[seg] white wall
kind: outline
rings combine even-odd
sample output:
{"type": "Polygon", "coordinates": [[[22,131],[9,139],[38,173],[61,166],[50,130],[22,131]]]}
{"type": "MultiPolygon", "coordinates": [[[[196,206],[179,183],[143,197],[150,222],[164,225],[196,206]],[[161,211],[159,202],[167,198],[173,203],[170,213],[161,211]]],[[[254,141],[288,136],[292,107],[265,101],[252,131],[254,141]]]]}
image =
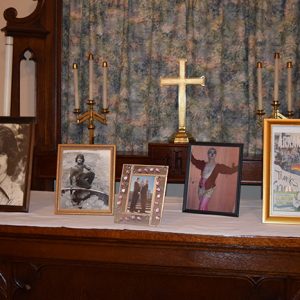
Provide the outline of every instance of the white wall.
{"type": "MultiPolygon", "coordinates": [[[[1,29],[6,26],[6,22],[4,18],[3,14],[6,8],[13,7],[17,10],[18,14],[17,17],[21,18],[27,16],[34,11],[35,8],[37,4],[38,3],[34,0],[0,0],[0,27],[1,29]]],[[[2,115],[3,109],[3,95],[4,75],[4,70],[5,48],[5,36],[3,32],[1,30],[0,35],[0,115],[2,115]]],[[[26,91],[25,90],[26,95],[30,94],[30,92],[26,93],[26,91]]]]}

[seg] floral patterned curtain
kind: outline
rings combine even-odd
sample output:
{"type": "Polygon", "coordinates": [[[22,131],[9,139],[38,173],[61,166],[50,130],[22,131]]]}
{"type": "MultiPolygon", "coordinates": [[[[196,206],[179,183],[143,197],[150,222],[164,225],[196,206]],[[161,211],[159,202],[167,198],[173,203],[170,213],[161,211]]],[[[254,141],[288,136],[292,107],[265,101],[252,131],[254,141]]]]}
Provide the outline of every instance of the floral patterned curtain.
{"type": "Polygon", "coordinates": [[[203,141],[244,143],[244,156],[260,154],[262,150],[262,129],[257,126],[256,110],[257,97],[256,64],[260,60],[263,64],[263,98],[266,114],[270,114],[273,94],[274,52],[281,53],[280,93],[281,111],[286,112],[286,61],[293,61],[293,88],[295,113],[298,117],[300,81],[299,76],[299,45],[300,37],[299,24],[300,2],[296,0],[104,0],[63,0],[62,103],[62,143],[88,143],[88,130],[86,124],[77,125],[74,113],[74,90],[72,64],[76,62],[79,66],[79,88],[82,112],[86,110],[87,106],[84,101],[88,99],[88,52],[93,53],[95,79],[94,90],[96,109],[101,109],[102,101],[102,61],[108,61],[109,89],[109,111],[107,125],[96,123],[96,132],[95,143],[117,144],[117,151],[146,151],[148,142],[165,142],[178,128],[177,86],[160,87],[160,77],[179,77],[179,58],[187,58],[186,77],[206,77],[206,86],[187,86],[187,129],[197,141],[203,141]]]}

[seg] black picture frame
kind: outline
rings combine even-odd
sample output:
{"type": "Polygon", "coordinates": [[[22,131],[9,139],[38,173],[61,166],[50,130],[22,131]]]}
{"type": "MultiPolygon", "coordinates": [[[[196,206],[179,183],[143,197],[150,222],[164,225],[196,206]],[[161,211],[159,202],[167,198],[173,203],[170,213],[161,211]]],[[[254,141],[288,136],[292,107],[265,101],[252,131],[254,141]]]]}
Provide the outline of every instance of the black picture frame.
{"type": "Polygon", "coordinates": [[[195,142],[190,144],[188,148],[187,167],[185,182],[183,205],[183,212],[205,214],[212,214],[239,217],[240,192],[240,187],[242,167],[243,144],[237,143],[223,143],[201,142],[195,142]]]}
{"type": "Polygon", "coordinates": [[[32,170],[33,159],[34,137],[35,117],[0,117],[0,198],[0,212],[28,212],[29,208],[32,170]]]}

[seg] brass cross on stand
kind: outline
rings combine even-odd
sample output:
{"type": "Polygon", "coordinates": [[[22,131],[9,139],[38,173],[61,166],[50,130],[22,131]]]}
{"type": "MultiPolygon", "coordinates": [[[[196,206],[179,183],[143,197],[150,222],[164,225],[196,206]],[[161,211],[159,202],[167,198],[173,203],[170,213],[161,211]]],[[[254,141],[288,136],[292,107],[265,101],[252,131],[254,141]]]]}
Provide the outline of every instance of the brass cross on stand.
{"type": "Polygon", "coordinates": [[[178,106],[179,127],[178,132],[171,137],[171,142],[178,143],[187,143],[194,140],[190,134],[186,132],[186,85],[198,85],[205,86],[205,79],[204,75],[199,78],[185,78],[185,67],[186,59],[179,59],[180,66],[179,73],[179,78],[161,78],[160,81],[161,86],[172,85],[178,85],[178,106]]]}

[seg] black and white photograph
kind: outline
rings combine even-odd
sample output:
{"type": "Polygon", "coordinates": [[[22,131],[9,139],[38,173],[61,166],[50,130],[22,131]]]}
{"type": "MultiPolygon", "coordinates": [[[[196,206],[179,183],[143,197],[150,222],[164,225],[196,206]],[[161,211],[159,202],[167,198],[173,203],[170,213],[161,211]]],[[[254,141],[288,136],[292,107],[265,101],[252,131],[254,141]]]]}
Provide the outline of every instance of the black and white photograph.
{"type": "Polygon", "coordinates": [[[28,117],[20,117],[16,118],[10,117],[0,117],[0,211],[14,211],[27,212],[29,208],[29,203],[31,179],[34,130],[34,118],[28,117]]]}
{"type": "Polygon", "coordinates": [[[161,221],[164,203],[168,172],[168,166],[128,164],[124,164],[122,170],[119,192],[115,207],[115,223],[126,223],[136,225],[159,225],[161,221]]]}
{"type": "Polygon", "coordinates": [[[84,145],[60,144],[58,150],[56,196],[56,213],[61,214],[104,214],[111,215],[113,212],[114,186],[115,174],[115,145],[84,145]]]}

